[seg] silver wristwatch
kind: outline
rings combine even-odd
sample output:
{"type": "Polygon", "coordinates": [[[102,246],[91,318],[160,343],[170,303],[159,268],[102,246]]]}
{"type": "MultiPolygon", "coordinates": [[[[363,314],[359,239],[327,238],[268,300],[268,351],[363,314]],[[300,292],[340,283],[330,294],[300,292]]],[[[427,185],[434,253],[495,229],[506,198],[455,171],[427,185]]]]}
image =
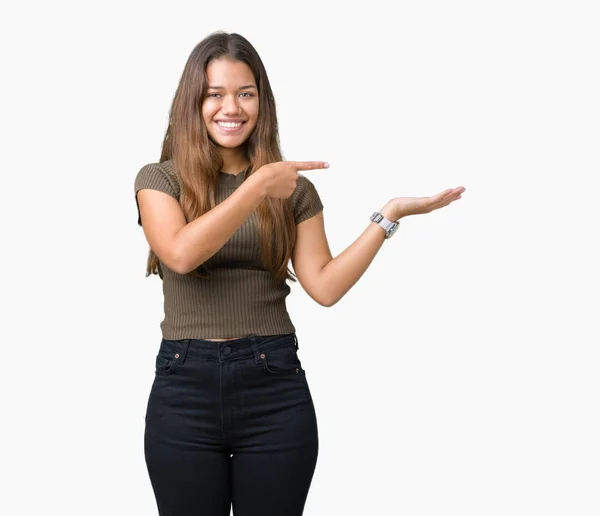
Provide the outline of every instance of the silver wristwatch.
{"type": "Polygon", "coordinates": [[[379,212],[374,212],[370,219],[371,221],[375,222],[382,227],[385,231],[385,238],[388,239],[395,233],[399,225],[399,221],[391,221],[386,218],[379,212]]]}

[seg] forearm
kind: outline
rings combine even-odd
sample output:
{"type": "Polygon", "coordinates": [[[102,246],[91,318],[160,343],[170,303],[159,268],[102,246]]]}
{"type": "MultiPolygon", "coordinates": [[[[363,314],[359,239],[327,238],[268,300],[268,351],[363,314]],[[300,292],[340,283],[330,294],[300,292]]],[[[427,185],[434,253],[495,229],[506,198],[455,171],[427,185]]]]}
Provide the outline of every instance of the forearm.
{"type": "MultiPolygon", "coordinates": [[[[319,283],[326,306],[331,306],[335,304],[354,286],[370,265],[385,241],[385,230],[376,223],[371,221],[369,225],[357,239],[352,244],[336,257],[327,263],[321,271],[319,278],[319,283]]],[[[391,209],[387,205],[379,211],[387,218],[391,220],[397,220],[391,209]]]]}
{"type": "Polygon", "coordinates": [[[217,253],[258,206],[266,196],[263,185],[259,177],[255,175],[251,175],[225,200],[198,218],[182,227],[175,236],[175,253],[177,257],[177,261],[181,264],[184,274],[193,270],[217,253]]]}

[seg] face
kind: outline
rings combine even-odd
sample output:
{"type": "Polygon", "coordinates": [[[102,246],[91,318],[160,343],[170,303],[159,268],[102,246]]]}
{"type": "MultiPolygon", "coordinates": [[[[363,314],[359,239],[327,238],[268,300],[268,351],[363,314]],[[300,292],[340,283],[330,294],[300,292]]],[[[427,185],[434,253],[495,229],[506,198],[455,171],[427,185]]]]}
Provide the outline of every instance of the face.
{"type": "Polygon", "coordinates": [[[210,137],[219,147],[234,148],[244,143],[252,133],[257,123],[259,110],[259,104],[258,91],[253,73],[246,63],[225,58],[220,58],[210,62],[206,69],[208,81],[208,88],[202,104],[202,116],[210,137]]]}

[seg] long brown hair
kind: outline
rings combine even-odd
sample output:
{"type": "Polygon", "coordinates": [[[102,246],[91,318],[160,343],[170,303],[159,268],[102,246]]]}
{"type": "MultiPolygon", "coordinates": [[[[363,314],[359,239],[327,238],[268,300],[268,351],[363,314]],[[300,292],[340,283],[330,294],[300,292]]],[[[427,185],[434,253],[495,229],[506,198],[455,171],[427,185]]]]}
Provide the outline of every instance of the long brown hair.
{"type": "MultiPolygon", "coordinates": [[[[171,106],[168,127],[163,141],[160,162],[172,159],[174,167],[181,181],[180,205],[188,223],[215,207],[215,191],[223,161],[215,145],[210,139],[202,115],[202,103],[207,92],[207,81],[206,68],[212,60],[224,57],[246,63],[253,73],[259,93],[259,111],[257,124],[252,134],[243,145],[250,167],[246,170],[244,180],[262,166],[283,160],[279,142],[278,126],[275,101],[265,68],[256,50],[245,38],[238,34],[219,31],[211,34],[201,41],[192,51],[185,66],[171,106]]],[[[265,267],[273,273],[277,279],[285,278],[295,282],[297,278],[288,268],[296,236],[296,228],[290,200],[267,197],[257,208],[261,253],[265,267]]],[[[150,249],[147,264],[146,276],[157,274],[163,279],[160,263],[155,253],[150,249]]],[[[203,264],[187,274],[199,278],[206,278],[208,270],[203,264]]]]}

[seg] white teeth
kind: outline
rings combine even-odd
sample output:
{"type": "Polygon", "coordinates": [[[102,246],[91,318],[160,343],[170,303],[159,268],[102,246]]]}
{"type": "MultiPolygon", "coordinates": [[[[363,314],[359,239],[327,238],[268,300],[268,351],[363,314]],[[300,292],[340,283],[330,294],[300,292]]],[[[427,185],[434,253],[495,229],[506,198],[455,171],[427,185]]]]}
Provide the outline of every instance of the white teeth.
{"type": "Polygon", "coordinates": [[[232,123],[220,122],[219,120],[218,125],[228,128],[233,128],[241,126],[242,124],[241,122],[237,123],[232,123]]]}

